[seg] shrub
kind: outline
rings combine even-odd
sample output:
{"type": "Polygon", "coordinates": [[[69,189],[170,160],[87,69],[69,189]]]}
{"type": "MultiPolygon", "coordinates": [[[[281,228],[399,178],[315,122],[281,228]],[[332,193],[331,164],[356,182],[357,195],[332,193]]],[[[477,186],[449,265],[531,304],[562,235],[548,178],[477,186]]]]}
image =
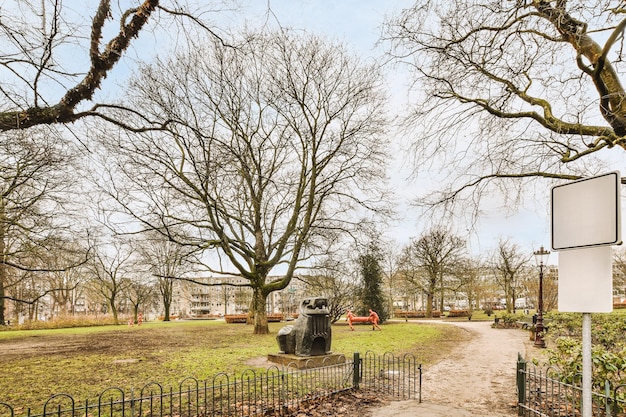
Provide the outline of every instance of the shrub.
{"type": "MultiPolygon", "coordinates": [[[[623,335],[626,331],[626,314],[592,314],[592,341],[593,383],[594,389],[603,390],[605,380],[611,381],[612,386],[626,383],[626,346],[623,335]]],[[[547,358],[546,363],[556,368],[563,377],[564,381],[570,383],[579,382],[582,369],[582,315],[571,313],[551,313],[549,317],[551,322],[548,336],[556,348],[547,350],[547,358]]]]}
{"type": "Polygon", "coordinates": [[[27,321],[20,325],[0,326],[0,330],[37,330],[62,328],[87,327],[109,325],[114,325],[113,317],[106,315],[100,316],[74,316],[60,317],[45,321],[27,321]]]}
{"type": "Polygon", "coordinates": [[[524,315],[520,313],[509,313],[505,312],[496,317],[499,319],[497,327],[506,328],[515,328],[520,327],[518,323],[520,321],[524,318],[524,315]]]}

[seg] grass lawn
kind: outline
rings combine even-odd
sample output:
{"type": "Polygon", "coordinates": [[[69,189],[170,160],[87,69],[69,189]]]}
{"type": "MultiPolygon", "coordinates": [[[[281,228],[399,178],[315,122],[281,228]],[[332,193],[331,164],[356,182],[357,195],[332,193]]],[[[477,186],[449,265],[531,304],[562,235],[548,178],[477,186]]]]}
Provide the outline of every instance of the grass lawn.
{"type": "MultiPolygon", "coordinates": [[[[166,387],[175,386],[183,379],[190,376],[201,380],[210,379],[219,372],[234,374],[256,367],[253,361],[278,351],[276,333],[286,323],[270,323],[270,335],[253,335],[251,326],[243,324],[228,324],[220,320],[208,321],[147,322],[140,327],[108,326],[47,330],[0,331],[0,364],[2,371],[0,382],[0,401],[13,405],[17,414],[28,406],[38,408],[53,394],[66,393],[78,400],[97,397],[105,388],[115,386],[128,391],[131,387],[137,389],[150,382],[157,382],[166,387]]],[[[353,353],[371,351],[378,354],[389,352],[396,354],[412,353],[419,363],[432,363],[448,353],[457,344],[467,340],[469,334],[453,326],[396,322],[383,324],[383,331],[372,331],[369,325],[355,326],[355,331],[350,331],[348,326],[342,322],[333,326],[332,351],[351,357],[353,353]]]]}

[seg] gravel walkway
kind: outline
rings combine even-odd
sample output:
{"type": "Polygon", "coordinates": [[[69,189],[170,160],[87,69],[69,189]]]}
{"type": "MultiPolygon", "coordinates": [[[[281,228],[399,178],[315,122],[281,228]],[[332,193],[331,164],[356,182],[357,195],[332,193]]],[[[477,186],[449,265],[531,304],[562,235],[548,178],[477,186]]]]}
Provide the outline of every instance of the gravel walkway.
{"type": "Polygon", "coordinates": [[[427,417],[459,417],[472,416],[493,417],[516,416],[516,364],[518,352],[526,358],[533,348],[528,332],[517,329],[491,329],[492,322],[441,322],[457,326],[472,333],[473,337],[466,345],[460,346],[445,359],[435,364],[423,368],[422,403],[415,401],[407,401],[393,402],[372,410],[372,416],[381,417],[412,417],[417,415],[427,417]]]}

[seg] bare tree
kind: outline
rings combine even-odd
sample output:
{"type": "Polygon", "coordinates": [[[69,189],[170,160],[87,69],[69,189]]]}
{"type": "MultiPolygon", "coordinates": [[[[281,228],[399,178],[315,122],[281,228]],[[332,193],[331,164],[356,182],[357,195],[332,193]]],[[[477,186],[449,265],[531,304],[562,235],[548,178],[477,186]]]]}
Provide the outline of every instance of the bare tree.
{"type": "Polygon", "coordinates": [[[445,276],[454,275],[465,250],[465,241],[459,237],[442,228],[435,228],[424,234],[418,239],[414,239],[403,249],[402,266],[406,279],[413,282],[416,286],[424,291],[427,297],[426,316],[432,317],[434,298],[438,293],[443,301],[444,295],[445,276]]]}
{"type": "Polygon", "coordinates": [[[187,251],[181,246],[167,240],[161,234],[151,233],[148,238],[139,244],[139,251],[142,263],[147,266],[157,281],[156,285],[162,301],[164,310],[164,321],[170,321],[170,309],[172,304],[174,293],[174,281],[183,277],[188,268],[187,267],[186,259],[188,255],[187,251]]]}
{"type": "Polygon", "coordinates": [[[132,307],[132,317],[131,319],[134,324],[138,324],[139,322],[138,318],[141,306],[147,307],[156,300],[156,289],[153,282],[150,281],[140,274],[134,274],[130,280],[126,291],[128,299],[132,307]]]}
{"type": "Polygon", "coordinates": [[[338,321],[347,310],[355,308],[355,300],[358,293],[358,289],[352,278],[351,271],[353,268],[352,262],[348,256],[344,256],[340,251],[320,258],[317,262],[311,269],[312,274],[298,276],[298,278],[306,284],[306,288],[314,294],[323,296],[328,299],[328,304],[332,323],[338,321]]]}
{"type": "Polygon", "coordinates": [[[131,281],[129,278],[129,269],[132,262],[133,251],[126,246],[119,242],[114,242],[110,245],[98,244],[94,245],[94,254],[93,259],[90,265],[91,278],[90,283],[91,289],[105,300],[111,312],[115,324],[119,324],[118,310],[126,290],[130,287],[131,281]]]}
{"type": "MultiPolygon", "coordinates": [[[[32,273],[41,273],[66,270],[85,261],[85,255],[77,262],[74,251],[62,247],[71,237],[80,236],[80,231],[70,223],[71,211],[66,204],[75,184],[80,181],[69,178],[64,170],[71,168],[73,150],[53,132],[32,129],[28,134],[24,132],[12,132],[6,135],[10,140],[0,141],[0,324],[4,323],[5,292],[6,288],[16,283],[21,277],[33,277],[32,273]]],[[[13,298],[17,303],[21,300],[13,298]]]]}
{"type": "Polygon", "coordinates": [[[455,172],[443,187],[430,195],[429,204],[447,204],[468,199],[478,214],[478,206],[473,203],[483,194],[498,190],[513,201],[521,196],[522,187],[510,187],[510,178],[517,178],[521,185],[536,177],[573,179],[596,173],[605,166],[603,150],[626,148],[626,95],[620,79],[624,69],[622,53],[625,10],[621,1],[556,1],[534,0],[511,1],[454,0],[449,2],[421,1],[387,22],[386,39],[391,42],[390,52],[394,58],[407,64],[414,76],[415,95],[419,102],[407,122],[420,134],[414,135],[413,146],[417,173],[421,168],[431,170],[439,164],[447,171],[455,172]]]}
{"type": "Polygon", "coordinates": [[[494,271],[496,281],[505,295],[506,309],[510,314],[515,308],[515,300],[520,294],[523,287],[522,285],[524,272],[527,268],[529,260],[529,256],[524,256],[520,251],[519,246],[507,240],[500,240],[497,251],[492,262],[492,267],[494,271]]]}
{"type": "Polygon", "coordinates": [[[384,243],[384,247],[382,250],[382,254],[383,258],[381,264],[387,287],[385,290],[388,290],[388,310],[390,319],[393,315],[394,311],[394,301],[399,290],[400,286],[400,277],[398,273],[399,271],[400,255],[398,247],[392,242],[384,243]]]}
{"type": "Polygon", "coordinates": [[[85,281],[85,274],[86,270],[85,266],[89,252],[88,248],[83,248],[79,242],[71,241],[63,245],[59,245],[55,252],[49,254],[46,259],[48,267],[51,270],[46,274],[46,278],[53,304],[51,307],[51,313],[59,315],[74,314],[75,302],[82,294],[85,281]],[[72,257],[75,260],[68,264],[68,260],[72,257]]]}
{"type": "Polygon", "coordinates": [[[6,74],[12,76],[12,80],[2,85],[1,94],[0,130],[25,129],[36,125],[74,122],[83,116],[96,113],[97,106],[85,111],[76,111],[80,103],[91,99],[95,91],[144,26],[159,3],[159,0],[146,0],[137,7],[119,11],[119,31],[104,45],[103,36],[105,23],[113,14],[109,0],[101,0],[95,10],[91,25],[89,52],[83,64],[88,69],[81,78],[72,66],[77,62],[72,59],[60,60],[64,53],[63,48],[80,40],[84,33],[76,22],[66,20],[67,11],[61,0],[44,1],[37,5],[25,3],[20,6],[3,8],[3,14],[11,13],[10,17],[5,15],[0,23],[1,42],[4,46],[0,52],[0,63],[6,74]],[[56,81],[65,91],[59,101],[45,95],[51,91],[58,90],[51,87],[56,81]]]}
{"type": "Polygon", "coordinates": [[[456,290],[464,293],[467,299],[467,308],[471,314],[474,309],[478,304],[485,291],[485,283],[481,276],[481,266],[475,259],[467,258],[460,261],[455,269],[455,276],[457,280],[457,285],[456,290]]]}
{"type": "Polygon", "coordinates": [[[162,119],[168,130],[137,135],[120,134],[116,144],[106,139],[120,158],[115,176],[126,178],[126,183],[119,182],[109,194],[148,229],[159,231],[171,241],[195,249],[209,272],[246,279],[253,292],[254,333],[267,334],[266,299],[271,292],[286,288],[302,260],[324,250],[320,240],[363,226],[363,213],[382,213],[384,208],[381,180],[384,176],[385,148],[385,99],[381,75],[376,65],[365,65],[339,45],[329,44],[315,37],[299,38],[288,32],[250,34],[237,49],[223,47],[221,43],[203,39],[174,58],[143,69],[131,88],[132,105],[148,117],[162,119]],[[282,266],[280,278],[268,280],[271,270],[282,266]]]}

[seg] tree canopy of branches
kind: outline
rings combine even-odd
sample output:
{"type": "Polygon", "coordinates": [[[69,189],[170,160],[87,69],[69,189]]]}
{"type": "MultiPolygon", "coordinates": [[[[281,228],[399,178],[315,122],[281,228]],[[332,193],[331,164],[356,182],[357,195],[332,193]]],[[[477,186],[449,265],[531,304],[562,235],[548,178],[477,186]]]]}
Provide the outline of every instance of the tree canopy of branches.
{"type": "MultiPolygon", "coordinates": [[[[20,6],[3,7],[3,18],[0,22],[0,67],[5,80],[0,87],[0,131],[26,129],[36,125],[65,124],[73,122],[87,115],[98,114],[98,104],[87,110],[78,110],[79,104],[89,101],[110,71],[121,58],[133,40],[145,26],[151,15],[159,4],[159,0],[145,0],[135,7],[130,7],[115,14],[119,22],[119,31],[105,43],[103,37],[106,31],[105,24],[114,14],[109,0],[100,0],[94,12],[90,27],[88,54],[83,62],[79,59],[68,59],[67,47],[80,42],[87,28],[81,28],[77,21],[67,17],[71,8],[65,7],[62,0],[45,0],[36,5],[25,2],[20,6]],[[61,98],[55,98],[61,87],[61,98]]],[[[75,57],[75,49],[70,53],[75,57]]]]}
{"type": "Polygon", "coordinates": [[[174,295],[174,279],[183,276],[187,269],[185,261],[187,255],[183,247],[167,240],[162,235],[155,233],[151,233],[140,245],[139,251],[142,263],[146,265],[151,273],[156,279],[156,285],[163,304],[164,316],[163,321],[170,321],[170,310],[174,295]]]}
{"type": "Polygon", "coordinates": [[[515,308],[515,301],[522,291],[523,280],[525,271],[528,266],[529,257],[522,254],[518,246],[505,240],[500,240],[497,251],[492,264],[496,281],[502,290],[505,297],[506,307],[507,312],[512,312],[515,308]]]}
{"type": "Polygon", "coordinates": [[[133,252],[127,245],[116,241],[109,245],[101,243],[95,244],[95,249],[93,258],[89,265],[91,276],[91,289],[105,300],[112,315],[115,324],[119,324],[118,310],[126,291],[130,288],[132,282],[129,278],[130,275],[133,252]]]}
{"type": "Polygon", "coordinates": [[[435,228],[425,233],[418,239],[413,239],[403,250],[401,268],[406,279],[426,294],[427,300],[426,313],[427,317],[432,317],[434,296],[439,293],[443,301],[443,291],[445,276],[456,275],[458,266],[462,263],[463,255],[466,247],[463,239],[442,228],[435,228]]]}
{"type": "Polygon", "coordinates": [[[205,263],[209,272],[245,278],[253,290],[254,333],[267,333],[266,298],[271,292],[285,288],[303,259],[323,250],[320,239],[331,239],[338,233],[359,227],[362,213],[383,210],[384,203],[380,180],[384,178],[385,152],[385,94],[380,73],[375,65],[366,65],[347,53],[341,45],[330,44],[314,37],[298,38],[288,32],[251,34],[236,48],[225,47],[217,41],[204,39],[172,58],[144,68],[131,87],[131,106],[145,117],[159,121],[167,130],[132,134],[121,131],[118,142],[105,138],[120,157],[116,175],[127,180],[109,193],[149,229],[159,231],[172,241],[192,247],[207,256],[219,257],[219,261],[205,263]],[[269,272],[282,265],[284,272],[278,279],[268,280],[269,272]]]}
{"type": "Polygon", "coordinates": [[[297,277],[306,284],[306,290],[316,294],[327,298],[331,321],[333,323],[339,320],[344,313],[349,309],[354,309],[355,297],[357,293],[357,286],[354,279],[351,275],[352,267],[348,256],[340,251],[338,251],[316,259],[316,263],[311,269],[312,275],[301,276],[297,277]]]}
{"type": "Polygon", "coordinates": [[[626,12],[621,1],[566,1],[524,0],[520,1],[454,0],[449,2],[421,1],[387,22],[386,39],[391,42],[390,53],[399,61],[406,63],[412,71],[418,104],[407,121],[419,132],[413,141],[417,167],[431,169],[436,163],[455,172],[447,186],[430,195],[427,204],[444,205],[467,198],[476,198],[498,187],[510,197],[519,197],[519,189],[507,186],[509,178],[518,178],[522,184],[538,177],[568,179],[595,174],[603,165],[600,161],[607,149],[626,149],[626,95],[620,79],[624,69],[623,44],[626,12]]]}
{"type": "MultiPolygon", "coordinates": [[[[63,170],[71,166],[72,153],[65,142],[52,134],[32,131],[27,134],[23,132],[9,132],[10,140],[0,141],[0,324],[4,324],[4,301],[7,294],[6,289],[17,284],[19,280],[37,273],[66,270],[71,266],[80,264],[74,249],[62,248],[64,244],[70,241],[72,231],[66,216],[58,216],[59,212],[68,213],[63,204],[67,197],[66,193],[73,183],[63,170]]],[[[32,302],[34,298],[44,295],[40,292],[26,299],[16,294],[12,297],[15,302],[32,302]]]]}
{"type": "MultiPolygon", "coordinates": [[[[25,129],[40,125],[67,125],[92,116],[124,127],[124,119],[110,119],[105,110],[116,104],[100,100],[95,93],[103,87],[103,83],[125,59],[134,44],[142,58],[148,61],[153,48],[142,47],[140,35],[151,32],[160,43],[167,44],[169,35],[182,36],[191,27],[198,28],[216,39],[222,38],[204,17],[218,11],[211,2],[180,2],[176,0],[125,0],[113,3],[109,0],[92,2],[87,6],[67,0],[23,1],[3,3],[0,25],[0,71],[3,81],[0,87],[0,132],[25,129]],[[177,24],[187,30],[173,29],[177,24]]],[[[105,96],[112,97],[114,93],[107,91],[105,96]]]]}

